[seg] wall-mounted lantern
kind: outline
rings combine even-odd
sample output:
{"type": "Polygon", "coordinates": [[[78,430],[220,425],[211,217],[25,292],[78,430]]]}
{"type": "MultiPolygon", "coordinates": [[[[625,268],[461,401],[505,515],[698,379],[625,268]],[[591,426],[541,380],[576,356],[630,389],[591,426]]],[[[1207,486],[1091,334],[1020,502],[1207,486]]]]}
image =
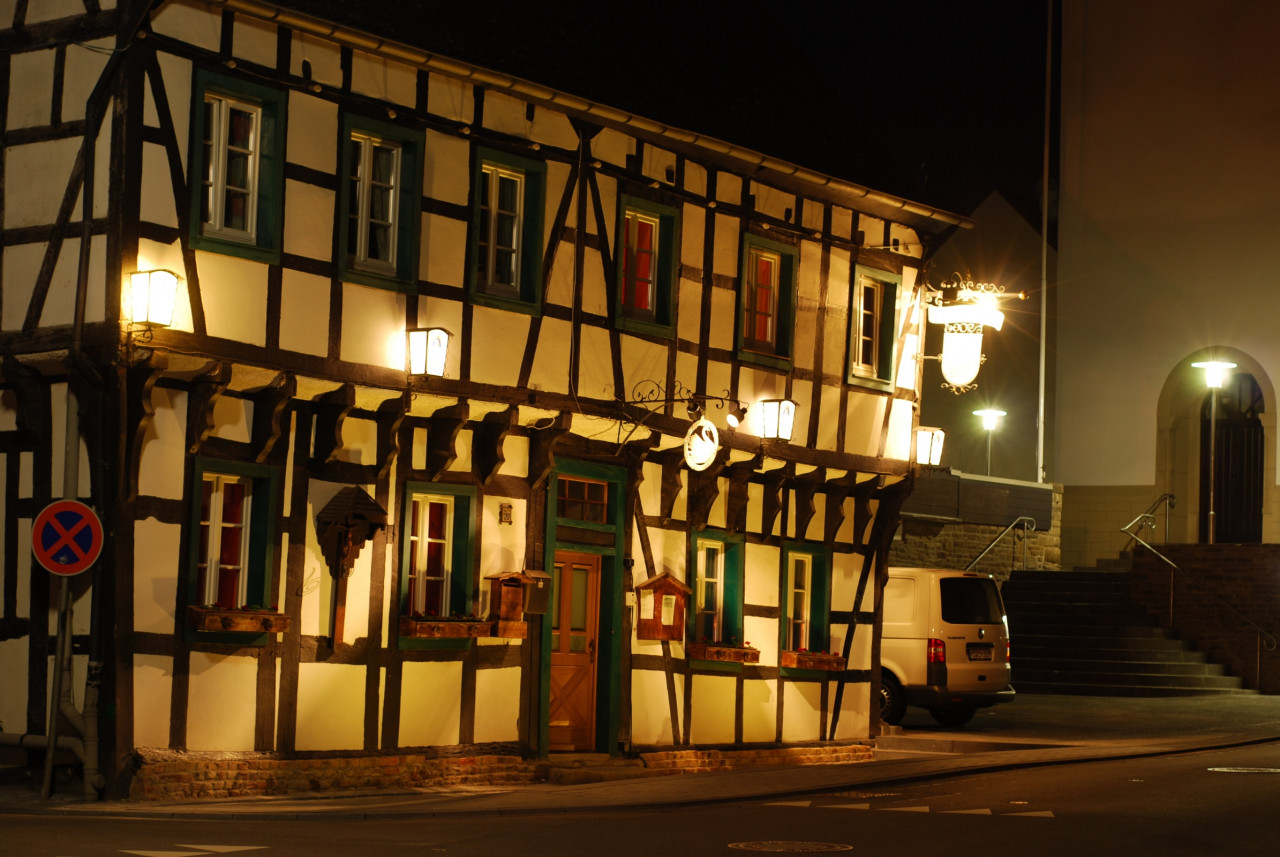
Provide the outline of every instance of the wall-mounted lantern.
{"type": "Polygon", "coordinates": [[[179,277],[174,272],[162,269],[129,273],[124,295],[124,315],[131,325],[148,328],[167,327],[172,324],[179,277]]]}
{"type": "Polygon", "coordinates": [[[795,421],[796,403],[788,399],[766,399],[760,401],[757,406],[760,416],[760,434],[762,438],[790,441],[793,433],[795,421]]]}
{"type": "Polygon", "coordinates": [[[416,328],[407,330],[407,344],[409,371],[411,375],[425,375],[440,377],[444,376],[451,334],[446,328],[416,328]]]}
{"type": "Polygon", "coordinates": [[[939,466],[946,432],[939,428],[922,426],[917,429],[916,460],[919,465],[939,466]]]}

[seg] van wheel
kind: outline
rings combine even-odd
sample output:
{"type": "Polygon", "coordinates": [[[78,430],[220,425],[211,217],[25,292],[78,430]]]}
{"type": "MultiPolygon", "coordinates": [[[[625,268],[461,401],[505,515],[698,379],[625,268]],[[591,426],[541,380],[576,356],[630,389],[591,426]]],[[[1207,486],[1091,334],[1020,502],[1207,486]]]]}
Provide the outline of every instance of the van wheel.
{"type": "Polygon", "coordinates": [[[898,681],[891,675],[887,673],[882,673],[880,687],[880,718],[882,722],[891,725],[897,725],[905,715],[906,704],[902,689],[898,681]]]}
{"type": "Polygon", "coordinates": [[[934,720],[941,725],[949,727],[958,727],[966,724],[975,716],[976,708],[970,707],[965,708],[931,709],[929,711],[934,720]]]}

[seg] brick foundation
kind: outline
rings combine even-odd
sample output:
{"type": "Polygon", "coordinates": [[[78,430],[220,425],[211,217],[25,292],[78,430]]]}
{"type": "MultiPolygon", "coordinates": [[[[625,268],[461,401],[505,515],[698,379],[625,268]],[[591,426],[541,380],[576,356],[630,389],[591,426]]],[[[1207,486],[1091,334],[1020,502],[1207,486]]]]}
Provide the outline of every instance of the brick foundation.
{"type": "Polygon", "coordinates": [[[824,746],[734,750],[721,750],[677,749],[640,753],[647,768],[675,773],[693,773],[730,770],[753,767],[776,767],[806,765],[848,764],[872,761],[873,755],[870,746],[854,744],[824,746]]]}

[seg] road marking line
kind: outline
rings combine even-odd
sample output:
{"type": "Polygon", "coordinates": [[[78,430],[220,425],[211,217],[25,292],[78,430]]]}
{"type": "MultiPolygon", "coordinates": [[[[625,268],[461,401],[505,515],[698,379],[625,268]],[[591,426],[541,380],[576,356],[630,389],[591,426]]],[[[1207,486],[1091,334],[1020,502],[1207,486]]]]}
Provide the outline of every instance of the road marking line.
{"type": "Polygon", "coordinates": [[[1050,811],[1039,811],[1037,812],[1030,812],[1008,813],[1004,814],[1011,816],[1033,817],[1054,818],[1054,814],[1050,811]]]}
{"type": "Polygon", "coordinates": [[[863,810],[870,809],[870,803],[860,803],[858,804],[834,804],[824,805],[820,808],[856,809],[863,810]]]}
{"type": "Polygon", "coordinates": [[[769,806],[785,806],[808,807],[812,806],[812,801],[783,801],[779,802],[771,802],[764,805],[769,806]]]}
{"type": "Polygon", "coordinates": [[[926,805],[924,806],[900,807],[881,807],[881,811],[914,812],[919,812],[926,813],[930,812],[930,807],[926,805]]]}
{"type": "Polygon", "coordinates": [[[988,808],[982,809],[956,810],[945,811],[941,811],[942,813],[951,814],[963,814],[986,815],[991,815],[992,811],[988,808]]]}
{"type": "Polygon", "coordinates": [[[246,846],[224,845],[177,844],[177,847],[199,849],[209,852],[216,853],[226,853],[253,850],[263,850],[269,846],[246,846]]]}

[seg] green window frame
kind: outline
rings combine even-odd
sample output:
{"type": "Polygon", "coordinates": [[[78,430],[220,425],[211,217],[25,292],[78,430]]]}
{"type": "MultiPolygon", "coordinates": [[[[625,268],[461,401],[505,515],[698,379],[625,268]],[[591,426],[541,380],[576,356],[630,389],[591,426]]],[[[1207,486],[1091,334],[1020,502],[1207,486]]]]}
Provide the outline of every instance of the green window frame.
{"type": "Polygon", "coordinates": [[[744,545],[743,538],[716,531],[694,532],[690,541],[689,570],[694,592],[687,622],[688,640],[692,642],[744,645],[744,545]]]}
{"type": "Polygon", "coordinates": [[[477,608],[474,561],[476,490],[472,487],[426,482],[409,482],[405,485],[402,512],[399,604],[401,616],[434,615],[422,608],[434,597],[439,606],[437,614],[440,618],[472,616],[477,608]],[[441,509],[445,512],[444,521],[438,520],[441,509]]]}
{"type": "Polygon", "coordinates": [[[477,148],[474,159],[472,187],[473,205],[468,253],[469,291],[474,303],[533,314],[538,312],[541,296],[544,206],[547,168],[540,162],[484,148],[477,148]]]}
{"type": "Polygon", "coordinates": [[[204,69],[195,70],[190,133],[189,172],[190,203],[189,214],[190,244],[195,248],[278,264],[282,243],[281,233],[284,186],[286,93],[262,85],[233,78],[204,69]]]}
{"type": "Polygon", "coordinates": [[[616,281],[614,308],[617,328],[669,338],[674,336],[675,293],[679,264],[679,215],[677,209],[623,194],[619,201],[619,213],[615,245],[616,281]]]}
{"type": "Polygon", "coordinates": [[[780,627],[779,650],[799,651],[803,649],[813,652],[828,652],[830,643],[831,558],[830,551],[811,545],[792,544],[783,546],[782,558],[780,627]]]}
{"type": "Polygon", "coordinates": [[[338,264],[344,280],[374,287],[411,291],[416,283],[422,193],[421,186],[424,134],[382,121],[345,113],[343,120],[339,220],[338,264]]]}
{"type": "Polygon", "coordinates": [[[187,604],[198,607],[275,610],[279,607],[273,581],[278,475],[276,469],[268,466],[199,457],[194,459],[186,586],[187,604]]]}
{"type": "Polygon", "coordinates": [[[736,341],[738,358],[744,361],[786,370],[791,368],[795,339],[794,329],[799,253],[796,247],[747,233],[743,240],[739,285],[736,341]]]}
{"type": "Polygon", "coordinates": [[[851,384],[871,384],[878,387],[887,387],[893,380],[897,299],[901,284],[901,275],[857,265],[855,268],[850,298],[847,381],[851,384]]]}

